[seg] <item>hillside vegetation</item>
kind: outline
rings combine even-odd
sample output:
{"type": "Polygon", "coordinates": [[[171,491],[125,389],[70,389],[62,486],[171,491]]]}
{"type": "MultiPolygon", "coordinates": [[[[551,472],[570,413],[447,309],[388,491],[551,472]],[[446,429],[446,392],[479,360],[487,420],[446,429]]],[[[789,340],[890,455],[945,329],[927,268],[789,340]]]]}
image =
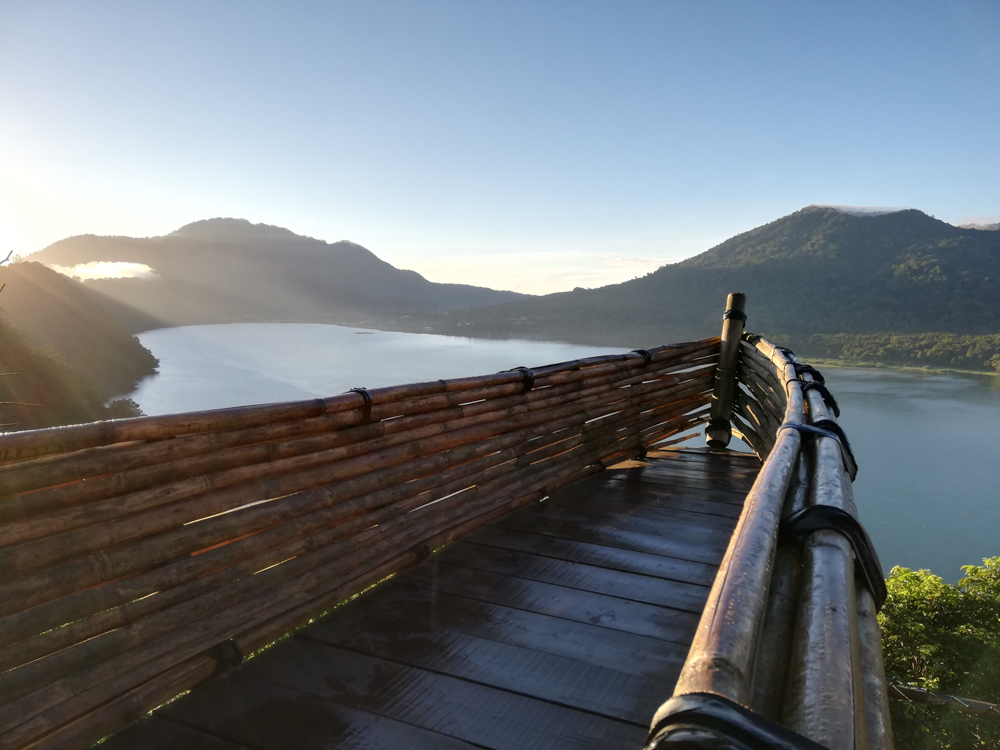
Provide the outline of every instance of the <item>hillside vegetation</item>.
{"type": "Polygon", "coordinates": [[[78,236],[59,241],[32,256],[32,260],[65,267],[98,262],[137,263],[150,267],[155,273],[144,278],[110,278],[87,281],[87,286],[103,294],[110,309],[134,331],[164,326],[255,321],[298,321],[358,324],[367,318],[381,319],[424,311],[439,311],[503,303],[522,298],[520,294],[465,285],[432,283],[414,271],[397,269],[358,244],[346,241],[330,243],[298,235],[286,229],[235,219],[212,219],[192,223],[164,237],[145,238],[78,236]]]}
{"type": "Polygon", "coordinates": [[[613,345],[645,345],[717,334],[726,294],[734,290],[748,294],[748,328],[766,335],[917,333],[992,334],[1000,333],[1000,307],[994,303],[1000,294],[1000,232],[955,227],[914,209],[876,216],[855,216],[827,207],[812,206],[735,237],[699,255],[623,284],[520,300],[517,304],[427,317],[419,322],[439,332],[503,337],[556,338],[613,345]]]}
{"type": "Polygon", "coordinates": [[[17,402],[0,404],[0,420],[5,430],[43,427],[134,415],[137,411],[131,402],[121,401],[105,406],[109,398],[133,390],[137,381],[155,371],[157,360],[84,286],[37,263],[18,263],[0,268],[0,284],[6,284],[0,296],[0,373],[0,402],[17,402]]]}

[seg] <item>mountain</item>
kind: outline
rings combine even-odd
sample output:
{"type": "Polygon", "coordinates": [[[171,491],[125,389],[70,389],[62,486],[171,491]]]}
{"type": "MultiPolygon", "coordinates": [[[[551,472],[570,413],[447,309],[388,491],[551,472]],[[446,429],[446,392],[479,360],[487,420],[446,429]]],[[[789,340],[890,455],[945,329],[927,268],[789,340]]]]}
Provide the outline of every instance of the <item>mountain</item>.
{"type": "Polygon", "coordinates": [[[133,390],[137,381],[155,371],[158,360],[101,304],[101,299],[83,285],[36,262],[21,262],[0,268],[0,313],[0,373],[0,408],[0,421],[6,430],[40,427],[133,415],[134,408],[128,401],[106,408],[105,403],[112,397],[133,390]]]}
{"type": "Polygon", "coordinates": [[[141,278],[109,278],[87,281],[87,286],[107,297],[109,307],[135,331],[171,325],[267,320],[326,322],[357,322],[366,317],[381,318],[499,304],[523,298],[521,294],[465,285],[432,283],[416,272],[394,268],[360,245],[346,241],[330,243],[296,234],[287,229],[235,219],[220,218],[195,222],[163,237],[144,238],[79,236],[59,241],[32,256],[34,260],[53,266],[69,267],[98,262],[143,264],[153,270],[141,278]]]}
{"type": "Polygon", "coordinates": [[[956,227],[912,209],[878,214],[820,206],[810,206],[765,225],[736,236],[690,259],[663,267],[645,277],[601,288],[548,295],[488,309],[466,310],[444,317],[426,316],[414,325],[431,326],[437,332],[476,336],[552,338],[631,346],[712,335],[718,333],[727,292],[742,291],[748,295],[748,329],[767,334],[871,333],[876,332],[945,332],[980,335],[1000,331],[1000,232],[956,227]]]}

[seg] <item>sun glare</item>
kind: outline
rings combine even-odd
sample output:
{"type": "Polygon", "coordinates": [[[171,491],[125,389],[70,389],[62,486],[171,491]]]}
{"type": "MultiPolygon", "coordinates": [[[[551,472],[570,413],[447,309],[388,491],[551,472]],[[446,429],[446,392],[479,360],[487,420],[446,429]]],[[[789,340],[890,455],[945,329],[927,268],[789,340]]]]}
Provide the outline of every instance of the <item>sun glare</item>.
{"type": "Polygon", "coordinates": [[[159,275],[150,267],[142,263],[95,261],[70,267],[55,265],[50,265],[49,267],[62,274],[82,280],[117,278],[131,278],[150,279],[159,275]]]}

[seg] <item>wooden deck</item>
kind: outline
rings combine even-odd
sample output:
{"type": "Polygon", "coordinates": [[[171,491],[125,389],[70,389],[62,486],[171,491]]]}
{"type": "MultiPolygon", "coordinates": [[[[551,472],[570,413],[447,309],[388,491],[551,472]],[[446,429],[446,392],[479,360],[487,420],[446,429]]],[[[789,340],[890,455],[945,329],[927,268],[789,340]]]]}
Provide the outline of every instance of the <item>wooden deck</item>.
{"type": "Polygon", "coordinates": [[[422,564],[365,593],[228,674],[196,689],[101,745],[108,750],[175,748],[198,750],[349,748],[641,748],[655,709],[671,695],[717,569],[760,463],[752,455],[688,450],[653,451],[644,462],[627,462],[560,490],[545,501],[517,511],[443,549],[422,564]]]}

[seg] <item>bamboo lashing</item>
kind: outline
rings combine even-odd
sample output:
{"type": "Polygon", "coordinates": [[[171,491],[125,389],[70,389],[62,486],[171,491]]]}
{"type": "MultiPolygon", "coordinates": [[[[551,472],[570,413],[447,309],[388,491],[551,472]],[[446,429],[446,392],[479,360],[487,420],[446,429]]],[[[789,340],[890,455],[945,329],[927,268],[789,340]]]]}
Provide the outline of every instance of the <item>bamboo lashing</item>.
{"type": "Polygon", "coordinates": [[[229,640],[247,654],[364,588],[423,559],[429,551],[571,481],[660,444],[673,442],[707,420],[721,341],[717,338],[620,355],[591,358],[534,369],[530,382],[522,371],[370,390],[316,400],[117,421],[0,436],[0,559],[6,575],[0,586],[0,747],[83,747],[163,701],[211,676],[218,666],[211,649],[229,640]]]}

